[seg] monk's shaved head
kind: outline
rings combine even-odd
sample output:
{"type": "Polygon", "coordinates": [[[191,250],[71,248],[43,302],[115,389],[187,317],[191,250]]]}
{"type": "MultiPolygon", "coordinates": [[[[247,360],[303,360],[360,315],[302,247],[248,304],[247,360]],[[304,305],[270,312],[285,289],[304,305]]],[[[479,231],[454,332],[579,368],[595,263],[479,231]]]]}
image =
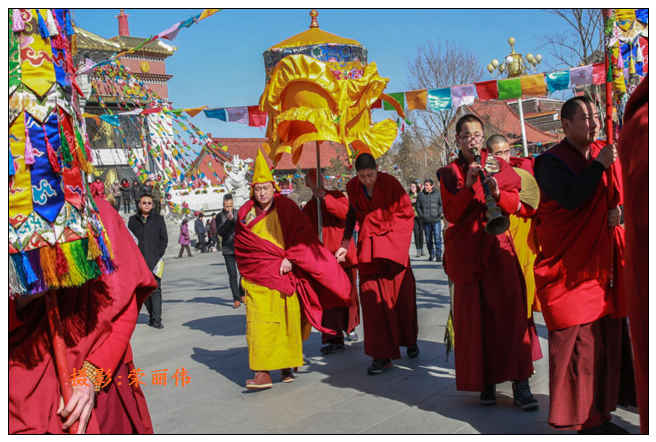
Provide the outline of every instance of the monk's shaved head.
{"type": "Polygon", "coordinates": [[[376,162],[374,158],[371,154],[367,153],[361,153],[357,158],[355,162],[356,171],[360,171],[366,169],[372,169],[376,170],[377,166],[376,162]]]}
{"type": "Polygon", "coordinates": [[[486,146],[488,150],[492,151],[493,147],[496,145],[508,144],[508,141],[506,137],[502,135],[498,134],[494,134],[487,139],[486,146]]]}
{"type": "Polygon", "coordinates": [[[584,96],[576,96],[569,99],[565,102],[561,108],[561,120],[572,120],[582,106],[588,109],[594,109],[594,104],[588,97],[584,96]]]}

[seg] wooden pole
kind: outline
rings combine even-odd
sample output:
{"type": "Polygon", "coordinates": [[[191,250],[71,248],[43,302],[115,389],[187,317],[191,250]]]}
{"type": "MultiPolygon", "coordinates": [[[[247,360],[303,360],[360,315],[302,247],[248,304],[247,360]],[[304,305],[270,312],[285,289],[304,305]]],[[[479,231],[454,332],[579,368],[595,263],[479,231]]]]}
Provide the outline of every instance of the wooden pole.
{"type": "MultiPolygon", "coordinates": [[[[316,149],[316,161],[317,165],[316,176],[316,181],[317,191],[321,189],[322,183],[321,169],[320,162],[320,153],[319,140],[315,141],[316,149]]],[[[319,240],[323,243],[322,224],[321,198],[320,198],[317,193],[316,198],[317,204],[318,228],[318,232],[319,240]]]]}
{"type": "MultiPolygon", "coordinates": [[[[53,348],[53,352],[56,371],[59,382],[65,406],[69,401],[72,395],[72,389],[66,356],[66,346],[60,328],[61,324],[55,291],[50,290],[45,296],[46,307],[50,334],[53,348]]],[[[70,434],[76,434],[78,430],[78,422],[74,422],[68,430],[70,434]]]]}
{"type": "MultiPolygon", "coordinates": [[[[606,77],[605,87],[606,107],[606,130],[607,142],[611,144],[613,143],[613,121],[612,86],[612,77],[609,79],[609,68],[611,62],[609,58],[609,51],[607,46],[609,42],[604,32],[605,37],[604,40],[604,51],[605,57],[604,57],[606,77]]],[[[611,15],[612,9],[606,9],[602,9],[604,20],[604,30],[605,30],[611,15]]]]}
{"type": "MultiPolygon", "coordinates": [[[[612,85],[612,77],[609,73],[610,63],[608,45],[610,36],[606,32],[607,26],[613,9],[602,8],[604,31],[604,59],[606,75],[605,89],[606,95],[606,135],[608,144],[613,144],[613,122],[612,85]]],[[[613,289],[615,276],[614,274],[615,266],[615,261],[614,232],[611,230],[611,243],[610,252],[611,264],[609,286],[613,289]]],[[[609,199],[613,188],[613,167],[612,163],[607,170],[608,179],[609,199]]]]}

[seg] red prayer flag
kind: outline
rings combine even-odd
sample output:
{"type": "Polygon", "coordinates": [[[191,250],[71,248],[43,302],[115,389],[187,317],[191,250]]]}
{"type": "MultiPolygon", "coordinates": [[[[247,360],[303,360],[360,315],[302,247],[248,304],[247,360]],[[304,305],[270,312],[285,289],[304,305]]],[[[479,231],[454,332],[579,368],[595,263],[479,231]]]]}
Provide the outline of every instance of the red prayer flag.
{"type": "Polygon", "coordinates": [[[599,85],[600,84],[604,84],[606,81],[606,77],[605,64],[603,63],[598,63],[593,65],[593,73],[592,77],[593,79],[593,84],[599,85]]]}
{"type": "Polygon", "coordinates": [[[162,111],[162,109],[161,107],[158,107],[154,108],[144,109],[141,113],[142,115],[146,115],[154,113],[157,113],[162,111]]]}
{"type": "Polygon", "coordinates": [[[371,107],[371,109],[382,108],[382,101],[383,100],[379,99],[375,101],[371,107]]]}
{"type": "Polygon", "coordinates": [[[261,111],[258,106],[248,106],[248,122],[249,126],[258,127],[262,127],[266,125],[267,112],[261,111]]]}
{"type": "Polygon", "coordinates": [[[498,91],[497,80],[492,80],[488,81],[480,82],[475,83],[476,90],[480,101],[490,100],[494,99],[498,99],[498,91]]]}

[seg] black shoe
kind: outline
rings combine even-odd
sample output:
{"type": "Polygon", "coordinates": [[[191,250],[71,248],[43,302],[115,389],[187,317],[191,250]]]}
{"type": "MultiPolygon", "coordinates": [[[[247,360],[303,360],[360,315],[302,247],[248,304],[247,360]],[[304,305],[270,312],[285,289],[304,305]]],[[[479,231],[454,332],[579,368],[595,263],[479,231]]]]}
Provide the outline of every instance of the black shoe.
{"type": "Polygon", "coordinates": [[[420,352],[418,347],[416,344],[413,346],[409,346],[407,349],[407,354],[409,358],[416,358],[419,354],[420,352]]]}
{"type": "Polygon", "coordinates": [[[325,355],[331,354],[336,352],[338,351],[342,351],[346,348],[345,347],[343,343],[330,343],[320,349],[321,353],[325,355]]]}
{"type": "Polygon", "coordinates": [[[496,393],[495,384],[486,386],[484,391],[480,395],[480,405],[496,405],[496,393]]]}
{"type": "Polygon", "coordinates": [[[433,261],[434,259],[434,258],[431,254],[428,259],[428,261],[433,261]]]}
{"type": "Polygon", "coordinates": [[[374,359],[370,367],[368,368],[367,373],[370,375],[375,375],[380,374],[392,367],[391,359],[374,359]]]}
{"type": "Polygon", "coordinates": [[[537,401],[533,396],[531,392],[528,380],[524,380],[522,381],[513,381],[512,385],[513,391],[514,405],[520,408],[525,411],[529,411],[536,410],[540,407],[537,401]]]}
{"type": "Polygon", "coordinates": [[[158,329],[162,329],[165,327],[160,323],[158,324],[150,324],[151,327],[158,329]]]}

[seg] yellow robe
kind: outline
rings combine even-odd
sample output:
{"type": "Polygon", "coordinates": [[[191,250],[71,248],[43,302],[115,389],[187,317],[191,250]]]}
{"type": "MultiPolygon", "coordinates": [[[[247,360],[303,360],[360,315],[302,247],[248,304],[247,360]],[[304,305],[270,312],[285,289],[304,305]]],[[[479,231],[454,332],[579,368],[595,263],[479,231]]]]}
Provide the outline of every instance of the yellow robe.
{"type": "Polygon", "coordinates": [[[511,214],[509,231],[511,235],[516,254],[525,279],[528,316],[528,319],[532,317],[533,306],[536,288],[535,287],[534,264],[536,257],[535,253],[529,244],[529,233],[531,229],[532,220],[511,214]]]}
{"type": "MultiPolygon", "coordinates": [[[[286,296],[277,291],[252,282],[242,277],[242,283],[245,291],[247,327],[246,335],[249,352],[249,366],[252,371],[266,371],[286,368],[299,367],[303,365],[302,341],[301,310],[297,294],[286,296]]],[[[253,226],[252,231],[257,236],[274,244],[281,248],[285,248],[284,239],[277,211],[274,209],[267,215],[253,226]]]]}

